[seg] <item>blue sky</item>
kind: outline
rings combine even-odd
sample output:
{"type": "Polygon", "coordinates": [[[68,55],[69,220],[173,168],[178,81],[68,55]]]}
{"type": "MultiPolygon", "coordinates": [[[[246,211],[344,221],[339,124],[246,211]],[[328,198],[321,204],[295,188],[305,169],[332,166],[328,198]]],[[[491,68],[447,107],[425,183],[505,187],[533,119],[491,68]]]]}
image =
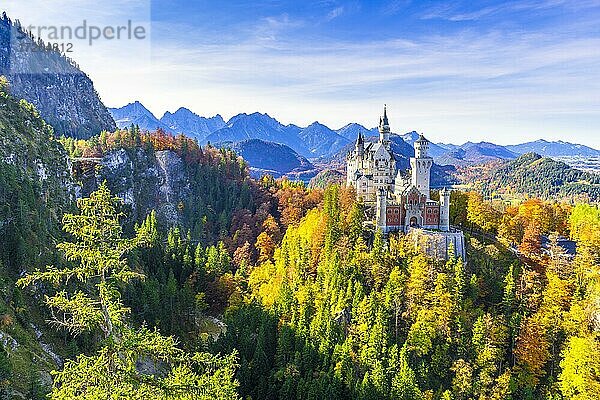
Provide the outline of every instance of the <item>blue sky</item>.
{"type": "MultiPolygon", "coordinates": [[[[376,125],[383,103],[387,103],[393,131],[421,131],[434,141],[459,143],[484,140],[507,144],[540,138],[578,142],[600,148],[600,0],[478,1],[311,1],[149,1],[130,0],[97,4],[91,0],[63,1],[59,13],[74,22],[86,15],[106,21],[143,20],[151,27],[151,41],[132,49],[123,43],[96,46],[93,50],[82,48],[74,57],[91,77],[104,101],[110,106],[119,106],[138,99],[159,116],[183,105],[204,116],[221,113],[226,118],[241,112],[264,111],[283,122],[305,125],[317,119],[335,129],[352,120],[370,127],[376,125]],[[100,6],[102,12],[90,12],[100,6]]],[[[33,5],[44,2],[13,0],[13,11],[21,20],[58,18],[54,9],[41,12],[33,5]]]]}

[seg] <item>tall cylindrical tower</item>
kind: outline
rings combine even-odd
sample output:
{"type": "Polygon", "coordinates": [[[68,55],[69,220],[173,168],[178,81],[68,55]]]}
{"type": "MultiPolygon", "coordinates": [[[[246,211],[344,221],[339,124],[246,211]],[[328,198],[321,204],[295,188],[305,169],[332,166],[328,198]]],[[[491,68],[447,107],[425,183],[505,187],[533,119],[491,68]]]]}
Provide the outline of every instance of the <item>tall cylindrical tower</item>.
{"type": "Polygon", "coordinates": [[[443,231],[450,231],[450,196],[451,192],[445,188],[440,192],[440,216],[439,229],[443,231]]]}
{"type": "Polygon", "coordinates": [[[387,193],[382,187],[377,191],[376,208],[376,225],[378,229],[385,233],[387,224],[387,193]]]}
{"type": "Polygon", "coordinates": [[[384,110],[383,115],[384,116],[380,117],[380,121],[378,129],[379,130],[380,142],[385,145],[385,146],[389,151],[390,145],[390,128],[388,119],[387,114],[386,105],[384,105],[384,110]]]}
{"type": "Polygon", "coordinates": [[[415,158],[427,158],[429,157],[428,153],[429,149],[429,141],[422,135],[424,134],[420,134],[419,139],[415,142],[414,146],[415,150],[415,158]]]}
{"type": "Polygon", "coordinates": [[[433,164],[433,159],[428,155],[429,145],[429,141],[421,134],[419,138],[414,144],[415,156],[410,159],[412,179],[412,183],[429,201],[430,197],[430,180],[431,168],[433,164]]]}

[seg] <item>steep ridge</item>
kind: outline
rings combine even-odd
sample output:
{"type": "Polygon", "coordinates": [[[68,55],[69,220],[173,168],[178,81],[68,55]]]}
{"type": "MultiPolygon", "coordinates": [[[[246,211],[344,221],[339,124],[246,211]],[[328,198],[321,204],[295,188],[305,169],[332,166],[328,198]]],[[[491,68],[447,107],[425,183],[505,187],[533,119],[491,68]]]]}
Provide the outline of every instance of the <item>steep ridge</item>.
{"type": "Polygon", "coordinates": [[[306,158],[300,155],[287,146],[281,144],[265,141],[258,139],[249,139],[244,141],[233,143],[230,147],[250,165],[251,175],[258,178],[265,174],[269,174],[277,178],[278,177],[289,174],[296,175],[312,171],[316,168],[306,158]]]}
{"type": "Polygon", "coordinates": [[[45,50],[45,44],[40,40],[36,40],[22,29],[20,25],[14,23],[7,17],[0,17],[0,75],[5,75],[10,83],[12,96],[26,100],[34,105],[46,122],[52,126],[56,135],[63,135],[80,138],[88,138],[104,130],[113,131],[116,127],[114,120],[100,99],[89,77],[79,69],[74,61],[53,50],[45,50]]]}
{"type": "Polygon", "coordinates": [[[342,148],[347,145],[350,141],[324,125],[318,122],[314,122],[307,127],[301,130],[298,135],[308,149],[310,157],[317,157],[330,156],[337,153],[342,148]]]}
{"type": "Polygon", "coordinates": [[[136,101],[119,108],[108,108],[117,125],[121,129],[130,127],[132,125],[137,125],[140,129],[145,130],[152,131],[160,128],[168,132],[169,127],[156,118],[145,106],[138,101],[136,101]]]}
{"type": "Polygon", "coordinates": [[[590,157],[596,157],[600,156],[600,151],[587,146],[561,141],[548,141],[542,139],[534,141],[515,145],[508,145],[506,148],[516,153],[521,154],[532,152],[539,154],[543,156],[556,157],[583,156],[590,157]]]}
{"type": "Polygon", "coordinates": [[[217,114],[218,115],[208,118],[202,117],[194,113],[187,108],[181,107],[174,113],[167,112],[161,117],[160,122],[168,127],[168,130],[175,133],[182,133],[197,139],[202,143],[206,137],[217,130],[225,126],[225,122],[221,116],[217,114]]]}
{"type": "Polygon", "coordinates": [[[473,143],[468,142],[460,147],[450,151],[436,158],[436,162],[441,165],[446,165],[463,166],[487,163],[489,162],[508,159],[514,159],[517,155],[511,151],[502,146],[487,142],[473,143]]]}
{"type": "Polygon", "coordinates": [[[63,213],[71,209],[76,189],[71,179],[67,154],[59,142],[54,138],[52,128],[42,120],[34,106],[9,96],[6,79],[0,78],[0,293],[0,308],[4,320],[9,321],[0,328],[0,357],[3,368],[3,393],[7,393],[7,398],[41,398],[39,393],[47,391],[51,382],[49,371],[57,368],[63,360],[56,353],[65,355],[65,342],[57,338],[54,333],[46,327],[47,309],[40,309],[37,303],[15,288],[15,280],[24,272],[43,267],[57,259],[54,246],[58,238],[62,237],[60,223],[63,213]],[[6,375],[7,364],[11,373],[6,375]]]}
{"type": "Polygon", "coordinates": [[[207,136],[204,141],[216,144],[222,142],[237,142],[249,139],[259,139],[284,144],[300,154],[306,156],[311,153],[309,151],[299,136],[300,128],[294,125],[289,125],[285,126],[267,114],[262,114],[257,112],[250,114],[241,113],[231,118],[224,127],[207,136]]]}

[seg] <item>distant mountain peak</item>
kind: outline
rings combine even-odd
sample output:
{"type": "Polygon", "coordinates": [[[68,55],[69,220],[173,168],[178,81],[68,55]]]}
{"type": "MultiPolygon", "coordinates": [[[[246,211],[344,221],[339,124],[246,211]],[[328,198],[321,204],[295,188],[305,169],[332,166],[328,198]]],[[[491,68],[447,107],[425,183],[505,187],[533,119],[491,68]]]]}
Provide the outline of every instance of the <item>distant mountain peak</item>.
{"type": "Polygon", "coordinates": [[[325,125],[317,121],[314,121],[305,128],[305,129],[312,128],[322,128],[326,130],[328,131],[326,132],[332,131],[330,132],[335,132],[325,125]]]}
{"type": "Polygon", "coordinates": [[[540,139],[530,142],[507,146],[508,149],[516,153],[521,154],[532,152],[538,153],[543,156],[552,157],[596,157],[600,156],[600,151],[585,145],[569,143],[562,140],[554,141],[548,141],[544,139],[540,139]]]}
{"type": "MultiPolygon", "coordinates": [[[[283,124],[269,114],[257,111],[250,113],[239,113],[225,122],[220,114],[210,117],[202,117],[185,107],[180,107],[173,113],[167,111],[159,121],[138,100],[120,109],[111,109],[120,126],[129,126],[138,116],[145,116],[144,121],[136,121],[141,127],[150,129],[160,127],[170,132],[186,134],[195,137],[202,143],[237,142],[250,139],[258,139],[285,144],[304,157],[328,157],[334,154],[348,143],[353,143],[360,131],[367,137],[374,137],[378,135],[377,128],[367,128],[355,122],[349,123],[334,131],[316,119],[304,128],[293,124],[283,124]],[[129,113],[129,120],[124,117],[123,113],[129,113]],[[132,108],[120,114],[117,111],[132,108]]],[[[530,150],[546,156],[567,156],[571,155],[588,156],[600,156],[600,151],[582,145],[572,144],[561,140],[553,142],[541,139],[532,142],[511,146],[501,146],[485,140],[477,142],[468,141],[462,145],[430,143],[429,153],[434,159],[452,164],[479,162],[492,159],[511,159],[530,150]]],[[[421,134],[417,130],[397,135],[411,147],[421,134]]]]}

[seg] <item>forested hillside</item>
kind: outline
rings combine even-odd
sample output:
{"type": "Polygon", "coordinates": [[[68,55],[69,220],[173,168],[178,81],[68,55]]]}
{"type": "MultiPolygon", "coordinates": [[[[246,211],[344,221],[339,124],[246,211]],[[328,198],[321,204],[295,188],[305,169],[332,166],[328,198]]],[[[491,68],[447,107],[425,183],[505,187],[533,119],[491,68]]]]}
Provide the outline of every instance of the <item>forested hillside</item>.
{"type": "Polygon", "coordinates": [[[54,352],[64,355],[70,354],[69,345],[52,333],[45,334],[45,312],[38,306],[29,307],[35,303],[13,284],[22,272],[43,265],[56,259],[55,238],[61,235],[60,224],[63,213],[71,209],[74,192],[69,175],[67,154],[53,135],[52,128],[43,121],[33,106],[23,101],[18,101],[8,95],[8,83],[0,76],[0,314],[0,337],[3,345],[0,352],[0,394],[9,398],[21,395],[27,398],[38,398],[51,382],[49,371],[59,367],[61,360],[54,352]]]}
{"type": "Polygon", "coordinates": [[[8,95],[8,82],[0,76],[0,228],[4,238],[0,242],[1,258],[9,268],[26,264],[33,261],[39,252],[46,252],[52,237],[59,229],[59,223],[63,212],[67,211],[74,194],[70,179],[67,154],[58,141],[53,138],[52,128],[43,121],[34,107],[24,101],[18,101],[8,95]]]}
{"type": "Polygon", "coordinates": [[[527,153],[514,160],[481,166],[469,167],[459,170],[456,175],[461,182],[472,184],[476,189],[485,193],[490,196],[499,195],[516,195],[522,197],[538,197],[544,199],[559,199],[564,200],[575,199],[581,201],[590,201],[595,202],[600,200],[600,175],[582,171],[571,167],[567,164],[544,157],[534,153],[527,153]]]}
{"type": "Polygon", "coordinates": [[[200,147],[195,141],[182,135],[174,136],[159,130],[154,132],[142,132],[137,127],[104,134],[87,140],[62,139],[65,147],[75,159],[75,178],[82,186],[83,195],[87,195],[106,180],[109,188],[123,199],[128,209],[129,225],[142,222],[151,211],[156,211],[158,221],[164,229],[178,225],[184,233],[189,231],[193,240],[213,243],[221,239],[227,240],[230,248],[235,248],[254,236],[264,220],[274,207],[274,203],[267,192],[255,181],[250,179],[246,163],[231,150],[215,148],[211,146],[200,147]],[[90,163],[89,159],[100,159],[90,163]]]}
{"type": "MultiPolygon", "coordinates": [[[[0,390],[4,396],[38,399],[51,391],[53,398],[105,398],[109,392],[140,399],[165,398],[165,392],[180,399],[471,399],[592,399],[600,397],[600,347],[598,343],[600,232],[600,210],[592,205],[530,199],[510,207],[501,202],[488,203],[480,192],[452,192],[451,222],[467,234],[467,260],[438,261],[424,256],[407,236],[375,234],[365,223],[364,208],[351,188],[325,183],[323,189],[268,176],[251,180],[246,163],[230,150],[202,147],[184,136],[140,131],[136,126],[84,140],[56,139],[31,105],[14,100],[3,89],[0,106],[2,144],[0,164],[1,312],[0,390]],[[557,237],[572,237],[577,254],[566,254],[557,237]],[[69,174],[67,154],[72,158],[74,177],[69,174]],[[47,372],[54,369],[62,372],[52,378],[47,372]],[[73,193],[83,196],[75,205],[73,193]]],[[[544,167],[544,158],[520,159],[523,175],[536,161],[544,167]]]]}
{"type": "Polygon", "coordinates": [[[310,211],[300,224],[289,227],[272,256],[266,254],[241,282],[242,295],[236,295],[226,314],[227,332],[214,346],[221,351],[239,350],[240,395],[256,398],[458,399],[469,398],[497,399],[592,398],[599,393],[595,369],[600,365],[596,357],[599,351],[593,320],[598,310],[593,304],[598,294],[590,269],[598,269],[598,241],[594,235],[600,232],[600,214],[595,207],[577,206],[568,222],[569,209],[539,202],[500,212],[473,193],[459,200],[466,208],[453,210],[453,220],[476,232],[499,234],[508,238],[494,244],[471,237],[466,266],[459,259],[441,263],[422,256],[402,237],[391,237],[388,246],[378,234],[370,245],[365,239],[369,237],[362,229],[361,205],[354,202],[352,193],[333,187],[326,190],[323,206],[310,211]],[[539,244],[540,235],[553,231],[565,233],[570,228],[580,247],[580,254],[570,262],[556,246],[548,257],[539,244]],[[520,259],[500,243],[519,241],[520,259]],[[524,232],[509,228],[515,225],[528,227],[524,232]]]}

